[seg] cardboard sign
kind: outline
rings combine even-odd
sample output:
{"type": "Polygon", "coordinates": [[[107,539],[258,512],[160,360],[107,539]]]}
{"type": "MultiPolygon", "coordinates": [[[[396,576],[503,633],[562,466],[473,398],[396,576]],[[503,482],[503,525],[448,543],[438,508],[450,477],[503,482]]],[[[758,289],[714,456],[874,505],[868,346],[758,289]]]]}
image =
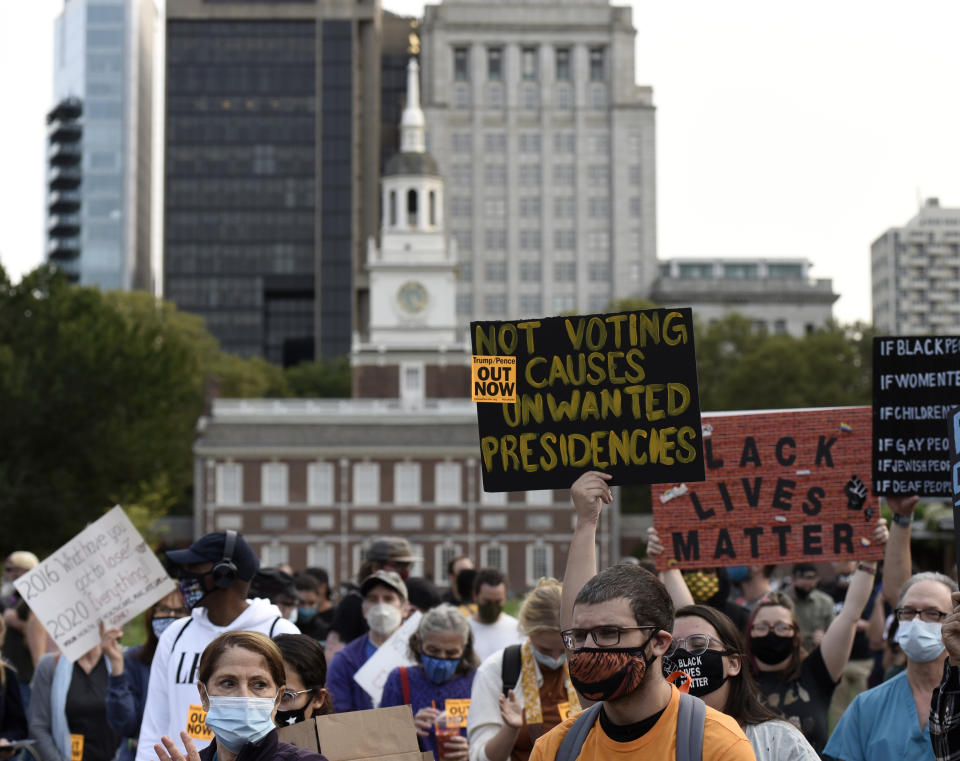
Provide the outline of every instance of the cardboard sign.
{"type": "Polygon", "coordinates": [[[416,632],[422,614],[418,610],[410,616],[403,623],[354,674],[354,679],[370,696],[375,707],[379,705],[386,680],[392,670],[400,666],[408,666],[416,664],[409,652],[409,638],[416,632]]]}
{"type": "Polygon", "coordinates": [[[448,723],[452,726],[466,727],[470,703],[470,699],[448,699],[445,700],[444,709],[448,717],[448,723]]]}
{"type": "Polygon", "coordinates": [[[103,621],[105,628],[122,626],[174,590],[176,586],[122,509],[118,505],[89,526],[33,569],[15,581],[14,586],[44,626],[61,651],[70,661],[74,661],[100,643],[99,622],[103,621]]]}
{"type": "Polygon", "coordinates": [[[743,565],[881,558],[883,548],[872,541],[879,512],[878,501],[867,486],[870,471],[871,411],[869,406],[746,413],[707,413],[702,417],[707,480],[703,483],[664,484],[653,487],[654,524],[666,549],[657,561],[660,569],[678,565],[683,569],[743,565]]]}
{"type": "Polygon", "coordinates": [[[515,358],[515,402],[477,405],[483,485],[486,492],[568,488],[582,472],[596,468],[612,475],[612,484],[702,480],[704,474],[692,313],[690,309],[666,309],[509,322],[471,322],[473,354],[479,357],[515,358]]]}
{"type": "Polygon", "coordinates": [[[960,400],[960,337],[939,336],[935,337],[876,337],[873,346],[873,473],[874,491],[881,495],[918,495],[948,499],[951,494],[950,449],[945,427],[949,409],[960,400]]]}
{"type": "Polygon", "coordinates": [[[472,356],[471,381],[472,401],[480,403],[514,403],[516,399],[516,357],[480,356],[472,356]]]}

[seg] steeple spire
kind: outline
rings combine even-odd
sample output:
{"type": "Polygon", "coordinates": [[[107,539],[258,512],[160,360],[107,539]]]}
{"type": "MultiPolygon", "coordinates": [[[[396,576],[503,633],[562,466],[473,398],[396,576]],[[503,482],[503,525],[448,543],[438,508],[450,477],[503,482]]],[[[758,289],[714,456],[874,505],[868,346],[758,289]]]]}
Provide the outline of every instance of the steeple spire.
{"type": "Polygon", "coordinates": [[[402,113],[401,126],[401,142],[400,149],[401,153],[425,153],[425,117],[420,105],[419,84],[419,67],[416,59],[412,57],[408,63],[407,80],[407,98],[406,105],[402,113]]]}

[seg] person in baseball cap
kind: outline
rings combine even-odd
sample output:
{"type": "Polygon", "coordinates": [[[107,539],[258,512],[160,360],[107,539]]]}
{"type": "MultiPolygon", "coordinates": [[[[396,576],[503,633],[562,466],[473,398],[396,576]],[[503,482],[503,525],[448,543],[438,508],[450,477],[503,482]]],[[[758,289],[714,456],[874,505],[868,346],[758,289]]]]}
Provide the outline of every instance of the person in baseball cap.
{"type": "MultiPolygon", "coordinates": [[[[372,574],[380,570],[395,572],[402,580],[408,578],[413,564],[423,559],[414,554],[408,541],[400,537],[384,537],[373,542],[366,554],[366,558],[357,576],[358,583],[362,583],[372,574]]],[[[368,627],[361,609],[362,595],[352,592],[342,598],[335,611],[325,645],[325,653],[329,663],[338,650],[367,632],[368,627]]]]}
{"type": "Polygon", "coordinates": [[[331,661],[327,677],[327,687],[332,696],[337,713],[373,708],[371,697],[353,678],[354,674],[401,625],[408,610],[408,592],[403,580],[396,572],[379,569],[364,579],[359,590],[362,597],[362,613],[369,627],[369,631],[338,651],[331,661]]]}

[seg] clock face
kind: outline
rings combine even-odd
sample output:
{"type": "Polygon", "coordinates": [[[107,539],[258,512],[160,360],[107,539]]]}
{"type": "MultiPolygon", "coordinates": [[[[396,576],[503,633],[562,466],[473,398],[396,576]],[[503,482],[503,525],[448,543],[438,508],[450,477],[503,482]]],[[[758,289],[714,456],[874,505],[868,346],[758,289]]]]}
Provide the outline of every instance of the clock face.
{"type": "Polygon", "coordinates": [[[426,289],[421,283],[414,281],[410,281],[401,286],[397,294],[397,301],[401,309],[409,313],[416,313],[421,311],[426,307],[428,299],[428,294],[426,289]]]}

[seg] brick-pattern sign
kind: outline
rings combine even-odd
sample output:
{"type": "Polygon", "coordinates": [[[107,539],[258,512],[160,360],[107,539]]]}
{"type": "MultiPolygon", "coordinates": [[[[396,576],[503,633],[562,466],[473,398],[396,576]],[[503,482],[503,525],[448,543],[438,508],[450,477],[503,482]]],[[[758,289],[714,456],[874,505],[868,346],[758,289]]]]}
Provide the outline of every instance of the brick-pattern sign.
{"type": "Polygon", "coordinates": [[[512,322],[472,322],[471,332],[477,379],[474,393],[498,399],[515,394],[514,402],[477,404],[483,486],[487,492],[568,488],[584,470],[597,469],[612,474],[612,484],[660,482],[666,480],[701,480],[704,473],[692,312],[689,308],[550,318],[512,322]],[[496,363],[503,357],[516,358],[515,373],[496,363]]]}
{"type": "Polygon", "coordinates": [[[952,336],[924,337],[876,337],[873,346],[873,477],[875,493],[882,495],[913,495],[947,499],[951,498],[950,449],[947,433],[947,421],[950,407],[960,401],[960,337],[952,336]]]}
{"type": "Polygon", "coordinates": [[[869,490],[871,425],[871,409],[866,406],[748,413],[707,413],[702,416],[707,481],[700,483],[679,482],[653,486],[654,522],[666,549],[658,561],[661,567],[699,568],[736,565],[881,558],[883,549],[871,541],[879,512],[878,499],[869,490]]]}

